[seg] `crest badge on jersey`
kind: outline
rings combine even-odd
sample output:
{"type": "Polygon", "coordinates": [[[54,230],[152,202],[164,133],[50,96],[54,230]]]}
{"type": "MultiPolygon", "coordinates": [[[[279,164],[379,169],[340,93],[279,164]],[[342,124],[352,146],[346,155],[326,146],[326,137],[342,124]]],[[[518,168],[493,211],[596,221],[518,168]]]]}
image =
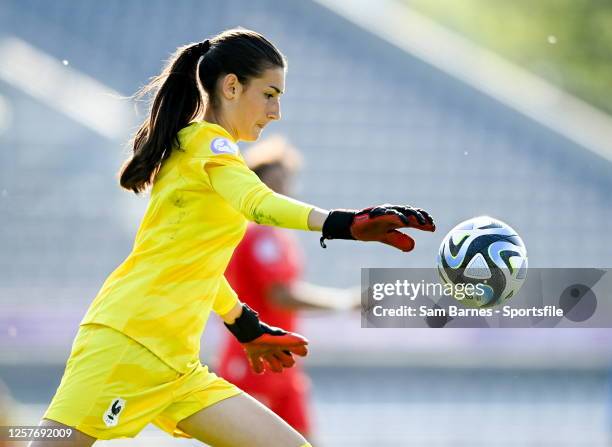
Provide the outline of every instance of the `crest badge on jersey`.
{"type": "Polygon", "coordinates": [[[119,417],[121,413],[124,409],[126,403],[124,399],[118,398],[114,398],[111,402],[108,409],[104,412],[103,420],[107,427],[112,427],[116,426],[119,422],[119,417]]]}
{"type": "Polygon", "coordinates": [[[210,147],[211,151],[216,154],[238,154],[238,145],[226,138],[220,137],[212,140],[210,147]]]}

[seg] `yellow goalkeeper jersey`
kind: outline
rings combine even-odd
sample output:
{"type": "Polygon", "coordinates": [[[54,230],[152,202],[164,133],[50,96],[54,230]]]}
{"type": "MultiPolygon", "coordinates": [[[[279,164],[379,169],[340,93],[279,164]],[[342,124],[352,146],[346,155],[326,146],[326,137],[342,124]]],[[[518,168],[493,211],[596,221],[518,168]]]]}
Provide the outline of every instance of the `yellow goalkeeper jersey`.
{"type": "Polygon", "coordinates": [[[199,364],[200,339],[211,310],[221,315],[229,311],[237,302],[237,297],[223,276],[224,272],[234,250],[244,234],[248,219],[259,223],[308,230],[307,221],[311,206],[272,192],[247,168],[236,143],[225,129],[215,124],[200,121],[182,129],[178,134],[180,145],[163,164],[155,179],[148,206],[137,233],[133,249],[127,258],[107,279],[90,307],[81,324],[95,323],[111,327],[138,341],[176,370],[185,373],[199,364]]]}

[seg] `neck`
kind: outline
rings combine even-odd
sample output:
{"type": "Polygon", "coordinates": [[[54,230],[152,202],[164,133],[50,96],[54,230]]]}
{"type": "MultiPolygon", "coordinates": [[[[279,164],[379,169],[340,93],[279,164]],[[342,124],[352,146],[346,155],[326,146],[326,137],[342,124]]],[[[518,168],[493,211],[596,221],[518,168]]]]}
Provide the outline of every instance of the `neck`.
{"type": "Polygon", "coordinates": [[[204,120],[210,123],[219,125],[224,128],[232,137],[234,141],[238,141],[238,137],[237,133],[227,121],[221,115],[217,113],[211,108],[207,108],[204,114],[204,120]]]}

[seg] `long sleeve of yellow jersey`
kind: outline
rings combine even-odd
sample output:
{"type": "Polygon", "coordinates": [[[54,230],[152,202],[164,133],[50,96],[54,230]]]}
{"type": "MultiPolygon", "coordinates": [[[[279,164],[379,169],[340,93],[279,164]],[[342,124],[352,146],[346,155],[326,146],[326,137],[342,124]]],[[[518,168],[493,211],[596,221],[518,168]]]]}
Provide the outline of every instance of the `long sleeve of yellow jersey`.
{"type": "Polygon", "coordinates": [[[259,224],[302,230],[308,230],[308,217],[313,206],[274,192],[263,183],[254,172],[244,165],[235,164],[223,165],[212,164],[205,166],[213,189],[227,201],[231,206],[242,214],[248,219],[259,224]]]}
{"type": "Polygon", "coordinates": [[[213,311],[218,315],[223,315],[229,312],[236,304],[239,300],[236,293],[232,288],[224,276],[223,278],[213,305],[213,311]]]}

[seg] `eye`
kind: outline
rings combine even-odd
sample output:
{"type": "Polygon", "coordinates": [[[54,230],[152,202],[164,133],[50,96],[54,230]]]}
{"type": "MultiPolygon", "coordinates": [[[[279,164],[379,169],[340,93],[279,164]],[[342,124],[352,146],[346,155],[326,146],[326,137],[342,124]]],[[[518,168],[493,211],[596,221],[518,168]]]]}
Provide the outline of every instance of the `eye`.
{"type": "Polygon", "coordinates": [[[264,96],[268,99],[270,99],[274,97],[274,95],[269,93],[265,93],[264,96]]]}

